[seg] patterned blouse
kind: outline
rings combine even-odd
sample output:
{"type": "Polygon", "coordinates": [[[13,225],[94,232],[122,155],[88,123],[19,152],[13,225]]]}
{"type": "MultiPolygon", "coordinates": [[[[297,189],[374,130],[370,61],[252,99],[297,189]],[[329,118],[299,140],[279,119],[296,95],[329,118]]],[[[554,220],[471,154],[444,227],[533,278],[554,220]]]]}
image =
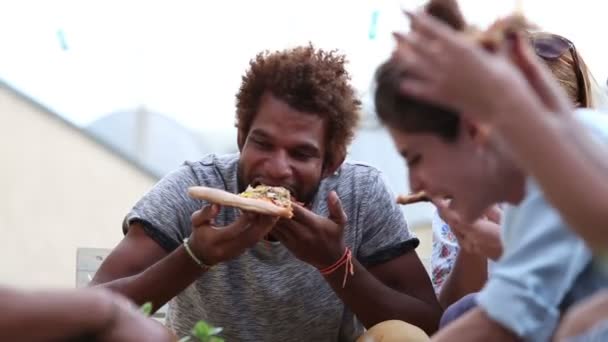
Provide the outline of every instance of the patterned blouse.
{"type": "MultiPolygon", "coordinates": [[[[444,222],[436,211],[433,216],[432,221],[432,230],[433,234],[432,241],[431,270],[431,280],[436,293],[438,294],[445,280],[450,273],[454,265],[460,249],[458,241],[452,231],[448,224],[444,222]]],[[[488,274],[490,274],[494,265],[494,261],[488,259],[488,274]]]]}
{"type": "Polygon", "coordinates": [[[438,293],[445,280],[451,271],[454,264],[460,248],[459,247],[458,242],[447,223],[442,220],[437,212],[435,212],[432,219],[432,230],[433,234],[431,264],[431,280],[436,293],[438,293]]]}

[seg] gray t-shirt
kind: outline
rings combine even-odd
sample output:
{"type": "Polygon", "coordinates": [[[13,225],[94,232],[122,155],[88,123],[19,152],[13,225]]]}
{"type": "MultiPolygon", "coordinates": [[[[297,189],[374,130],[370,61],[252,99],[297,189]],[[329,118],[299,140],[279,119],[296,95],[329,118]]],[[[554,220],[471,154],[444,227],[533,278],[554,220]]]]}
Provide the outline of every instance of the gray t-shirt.
{"type": "MultiPolygon", "coordinates": [[[[222,335],[229,341],[353,341],[364,329],[315,268],[295,258],[280,242],[260,242],[239,257],[219,264],[212,270],[207,272],[169,303],[167,323],[180,336],[186,335],[198,320],[203,319],[214,325],[225,328],[222,335]]],[[[348,218],[344,239],[360,262],[368,266],[385,262],[416,248],[419,242],[409,231],[402,213],[381,177],[380,172],[372,167],[361,164],[344,163],[334,175],[323,180],[312,204],[312,210],[319,215],[329,215],[326,201],[329,191],[336,190],[348,218]]],[[[191,214],[208,203],[187,196],[187,188],[196,185],[204,185],[237,193],[237,176],[238,154],[220,156],[209,155],[197,162],[188,162],[162,179],[137,203],[127,217],[126,223],[141,222],[147,234],[168,252],[178,247],[191,232],[191,214]]],[[[216,219],[216,226],[226,226],[238,217],[238,209],[222,207],[216,219]]]]}

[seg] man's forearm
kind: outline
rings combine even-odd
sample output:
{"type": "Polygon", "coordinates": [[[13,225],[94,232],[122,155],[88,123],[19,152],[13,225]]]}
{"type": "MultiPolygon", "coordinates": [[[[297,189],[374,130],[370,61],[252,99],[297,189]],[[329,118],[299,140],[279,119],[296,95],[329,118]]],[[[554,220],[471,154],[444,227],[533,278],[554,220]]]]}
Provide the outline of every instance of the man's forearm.
{"type": "Polygon", "coordinates": [[[12,340],[16,341],[27,340],[62,340],[85,333],[95,333],[101,331],[105,325],[111,323],[114,314],[113,305],[109,295],[104,295],[102,291],[96,290],[50,291],[19,291],[6,288],[0,288],[0,310],[2,314],[0,321],[0,340],[12,340]]]}
{"type": "Polygon", "coordinates": [[[442,286],[438,296],[439,302],[444,309],[466,295],[473,292],[477,292],[483,287],[487,280],[487,259],[478,255],[469,253],[460,248],[452,269],[447,278],[442,286]]]}
{"type": "Polygon", "coordinates": [[[90,285],[105,287],[124,295],[140,305],[146,302],[152,302],[155,311],[181,292],[206,272],[195,263],[187,253],[184,247],[180,246],[174,251],[141,273],[127,277],[116,279],[106,279],[95,277],[90,285]]]}
{"type": "Polygon", "coordinates": [[[353,257],[354,275],[349,274],[343,289],[344,271],[344,266],[325,278],[334,290],[347,306],[367,328],[383,321],[395,319],[402,320],[419,327],[430,335],[437,330],[442,309],[436,303],[428,303],[422,300],[400,292],[385,285],[357,261],[353,257]]]}

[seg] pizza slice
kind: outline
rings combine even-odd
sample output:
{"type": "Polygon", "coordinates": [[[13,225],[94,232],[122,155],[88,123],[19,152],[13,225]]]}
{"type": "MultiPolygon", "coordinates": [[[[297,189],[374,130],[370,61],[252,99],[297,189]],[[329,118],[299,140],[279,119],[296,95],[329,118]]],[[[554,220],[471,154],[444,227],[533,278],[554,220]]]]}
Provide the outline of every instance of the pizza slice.
{"type": "Polygon", "coordinates": [[[207,201],[211,203],[239,208],[245,211],[249,211],[267,215],[289,218],[293,217],[292,198],[289,190],[283,187],[279,187],[263,185],[259,185],[255,187],[250,186],[243,192],[239,194],[235,194],[219,189],[200,186],[189,187],[188,192],[191,197],[207,201]]]}
{"type": "Polygon", "coordinates": [[[491,51],[497,50],[511,35],[535,29],[538,27],[532,23],[521,13],[515,13],[508,16],[498,19],[485,30],[481,31],[469,30],[469,35],[487,49],[491,51]]]}
{"type": "Polygon", "coordinates": [[[398,204],[405,205],[422,202],[431,202],[431,200],[429,196],[423,191],[421,191],[416,193],[407,195],[398,195],[396,201],[398,204]]]}
{"type": "Polygon", "coordinates": [[[494,22],[486,29],[481,29],[466,22],[457,1],[455,0],[430,0],[424,7],[427,13],[447,24],[452,28],[457,31],[463,32],[467,37],[483,46],[490,51],[495,51],[501,47],[504,42],[510,35],[539,28],[524,16],[522,8],[521,0],[517,4],[516,9],[513,13],[505,17],[500,18],[494,22]]]}

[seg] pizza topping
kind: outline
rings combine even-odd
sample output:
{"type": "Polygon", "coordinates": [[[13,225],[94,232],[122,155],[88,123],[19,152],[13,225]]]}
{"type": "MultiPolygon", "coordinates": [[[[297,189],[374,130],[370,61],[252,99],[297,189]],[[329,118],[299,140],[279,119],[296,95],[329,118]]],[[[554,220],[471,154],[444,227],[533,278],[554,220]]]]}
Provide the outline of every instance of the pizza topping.
{"type": "Polygon", "coordinates": [[[292,199],[291,195],[288,189],[281,187],[276,187],[264,185],[260,185],[255,187],[255,188],[250,185],[246,190],[238,195],[245,198],[265,200],[270,202],[278,206],[287,208],[291,207],[292,199]]]}

